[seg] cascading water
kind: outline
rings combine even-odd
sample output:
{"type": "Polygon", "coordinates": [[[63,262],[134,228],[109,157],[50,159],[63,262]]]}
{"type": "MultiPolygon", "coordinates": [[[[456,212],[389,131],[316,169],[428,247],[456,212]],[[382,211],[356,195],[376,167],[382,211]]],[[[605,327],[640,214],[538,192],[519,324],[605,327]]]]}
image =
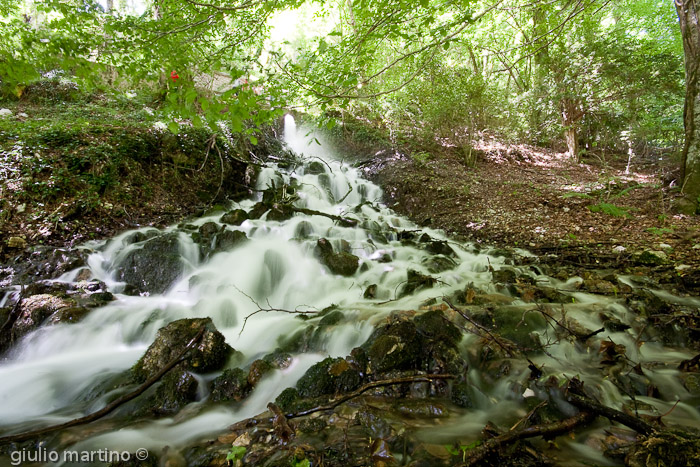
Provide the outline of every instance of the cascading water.
{"type": "MultiPolygon", "coordinates": [[[[67,421],[103,407],[115,394],[105,390],[136,362],[167,323],[183,318],[209,317],[231,346],[242,354],[237,364],[242,367],[275,350],[281,341],[307,325],[294,314],[265,309],[314,311],[335,305],[344,313],[343,321],[327,328],[319,353],[297,353],[288,369],[272,371],[257,385],[252,395],[237,406],[207,405],[206,383],[217,375],[200,374],[200,399],[174,417],[105,429],[95,436],[86,436],[70,449],[160,450],[166,445],[178,447],[221,431],[233,423],[261,412],[283,389],[294,385],[307,369],[327,356],[344,356],[367,339],[378,322],[394,310],[416,310],[431,299],[448,296],[470,285],[485,292],[497,292],[492,283],[492,271],[507,267],[505,257],[485,254],[472,246],[451,241],[438,231],[420,228],[380,204],[381,188],[364,179],[357,169],[333,158],[326,148],[297,130],[293,117],[285,117],[285,141],[292,150],[305,156],[304,163],[293,169],[270,165],[260,171],[256,188],[295,186],[296,208],[357,220],[357,227],[341,227],[334,217],[301,213],[282,221],[269,220],[264,216],[225,228],[244,232],[249,241],[203,258],[190,232],[210,222],[222,227],[221,212],[191,221],[188,225],[161,230],[141,229],[142,237],[176,235],[183,274],[161,294],[126,295],[116,270],[135,249],[143,248],[144,240],[134,242],[133,230],[106,242],[90,245],[89,275],[107,284],[118,300],[95,310],[79,323],[45,326],[24,337],[0,366],[0,430],[9,433],[67,421]],[[360,268],[350,277],[333,274],[313,255],[320,237],[328,239],[336,251],[348,251],[360,258],[360,268]],[[435,259],[450,265],[439,268],[437,284],[403,296],[399,293],[409,270],[435,275],[435,259]],[[449,245],[451,258],[415,244],[402,244],[398,234],[409,230],[416,237],[426,233],[433,245],[449,245]],[[370,297],[363,293],[370,285],[377,286],[370,297]]],[[[478,433],[487,421],[506,421],[522,411],[520,384],[527,379],[528,366],[514,363],[510,374],[494,383],[470,369],[475,407],[466,416],[424,435],[440,442],[478,433]]],[[[681,400],[669,419],[697,424],[700,418],[695,404],[666,363],[693,356],[689,352],[664,350],[661,345],[649,344],[638,350],[631,333],[605,331],[598,334],[595,339],[610,339],[627,347],[629,358],[640,363],[659,362],[656,368],[645,370],[663,396],[653,401],[660,410],[669,409],[676,400],[681,400]]],[[[533,361],[555,377],[578,375],[590,385],[603,385],[607,403],[617,407],[626,396],[601,378],[596,357],[566,340],[559,340],[533,361]]],[[[595,330],[603,326],[598,313],[590,313],[592,307],[628,324],[635,319],[618,300],[575,292],[576,279],[565,282],[522,270],[539,285],[552,287],[571,299],[571,303],[561,305],[569,317],[595,330]]],[[[510,306],[524,313],[537,307],[516,299],[510,306]]],[[[466,354],[478,338],[467,334],[461,344],[466,354]]],[[[257,200],[246,200],[232,206],[249,212],[257,200]]],[[[57,280],[73,281],[76,271],[57,280]]]]}

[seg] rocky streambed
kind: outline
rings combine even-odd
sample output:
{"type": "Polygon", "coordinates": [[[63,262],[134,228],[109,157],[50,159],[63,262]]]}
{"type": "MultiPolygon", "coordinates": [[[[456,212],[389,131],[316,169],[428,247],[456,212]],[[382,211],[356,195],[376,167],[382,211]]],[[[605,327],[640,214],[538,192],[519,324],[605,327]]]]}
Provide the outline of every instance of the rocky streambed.
{"type": "Polygon", "coordinates": [[[126,459],[94,465],[573,465],[690,465],[697,460],[700,395],[700,321],[695,273],[642,266],[625,270],[572,270],[518,249],[503,250],[454,241],[439,231],[419,227],[383,206],[379,187],[364,179],[355,167],[334,159],[325,147],[313,146],[287,121],[286,142],[300,155],[276,154],[258,176],[257,196],[165,229],[145,228],[70,250],[46,250],[41,261],[6,266],[19,272],[6,281],[1,313],[0,416],[2,455],[11,462],[19,453],[109,450],[130,453],[126,459]],[[80,422],[80,418],[102,412],[104,416],[80,422]],[[64,423],[64,428],[31,433],[64,423]]]}

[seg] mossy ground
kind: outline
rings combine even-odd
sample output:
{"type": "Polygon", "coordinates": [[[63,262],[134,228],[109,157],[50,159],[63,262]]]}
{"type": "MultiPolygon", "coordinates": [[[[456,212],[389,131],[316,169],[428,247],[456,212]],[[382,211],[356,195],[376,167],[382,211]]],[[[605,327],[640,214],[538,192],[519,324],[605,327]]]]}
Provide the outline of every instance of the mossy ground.
{"type": "MultiPolygon", "coordinates": [[[[180,134],[173,135],[160,123],[151,107],[157,104],[122,96],[108,96],[100,93],[86,94],[56,84],[27,89],[20,100],[0,102],[0,107],[11,109],[13,116],[0,119],[0,171],[2,178],[0,205],[0,234],[6,240],[12,237],[22,237],[30,247],[37,244],[72,245],[89,239],[106,237],[125,229],[149,225],[166,225],[210,205],[247,192],[244,181],[245,165],[237,161],[239,151],[220,136],[216,141],[222,155],[210,148],[211,131],[181,125],[180,134]]],[[[0,256],[17,254],[4,240],[0,246],[0,256]]]]}

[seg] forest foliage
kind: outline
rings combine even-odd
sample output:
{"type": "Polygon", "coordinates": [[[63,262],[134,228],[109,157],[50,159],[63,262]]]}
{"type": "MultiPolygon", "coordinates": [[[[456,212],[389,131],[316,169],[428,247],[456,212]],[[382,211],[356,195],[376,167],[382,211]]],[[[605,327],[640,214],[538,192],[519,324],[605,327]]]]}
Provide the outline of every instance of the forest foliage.
{"type": "Polygon", "coordinates": [[[123,94],[133,92],[149,95],[174,133],[182,121],[216,130],[223,119],[234,132],[247,132],[255,142],[255,128],[294,107],[320,115],[320,121],[330,127],[347,114],[385,129],[392,138],[427,149],[437,146],[467,149],[476,136],[486,131],[513,140],[565,148],[576,154],[609,150],[647,154],[659,150],[678,151],[682,143],[684,85],[683,52],[674,4],[665,0],[549,0],[545,1],[513,0],[332,0],[279,0],[274,2],[251,0],[148,0],[144,3],[84,0],[0,0],[0,57],[0,90],[5,99],[19,98],[30,83],[48,78],[74,81],[84,88],[123,94]]]}

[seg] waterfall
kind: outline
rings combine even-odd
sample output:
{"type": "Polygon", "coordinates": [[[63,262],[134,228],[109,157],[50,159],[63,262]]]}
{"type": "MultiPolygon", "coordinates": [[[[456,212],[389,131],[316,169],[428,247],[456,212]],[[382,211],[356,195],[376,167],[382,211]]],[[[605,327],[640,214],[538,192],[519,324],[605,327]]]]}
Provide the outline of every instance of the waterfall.
{"type": "MultiPolygon", "coordinates": [[[[144,237],[174,235],[182,260],[182,274],[162,293],[128,295],[118,272],[119,264],[134,251],[143,248],[147,240],[134,241],[134,230],[92,246],[87,274],[106,283],[118,299],[93,311],[82,322],[41,327],[23,338],[0,365],[0,429],[8,433],[67,421],[105,406],[107,397],[98,390],[129,370],[153,341],[159,328],[180,318],[208,317],[240,355],[235,365],[242,368],[279,347],[281,342],[308,326],[294,314],[259,309],[320,310],[333,305],[343,312],[342,322],[326,327],[316,352],[294,354],[292,364],[265,377],[249,398],[237,406],[206,405],[206,394],[180,415],[141,423],[88,437],[71,449],[107,448],[121,451],[145,448],[158,451],[167,445],[180,446],[220,432],[231,424],[261,412],[284,388],[293,386],[309,367],[328,356],[341,358],[368,339],[375,325],[395,310],[418,310],[422,305],[471,287],[487,293],[496,293],[491,271],[509,267],[507,258],[467,243],[454,242],[441,231],[420,227],[381,204],[382,189],[362,177],[361,171],[337,159],[319,137],[298,126],[289,114],[284,118],[284,140],[291,149],[306,157],[303,166],[290,170],[271,164],[260,171],[257,190],[284,186],[295,187],[295,206],[333,216],[344,216],[357,222],[355,227],[342,226],[331,217],[298,213],[286,220],[268,220],[269,214],[234,225],[225,225],[219,212],[162,230],[140,229],[144,237]],[[195,240],[197,229],[208,223],[246,234],[247,242],[202,256],[195,240]],[[359,257],[359,269],[349,277],[333,274],[313,253],[319,238],[326,238],[336,251],[345,251],[359,257]],[[404,295],[399,294],[410,269],[439,278],[435,286],[404,295]],[[432,245],[441,245],[444,251],[433,253],[418,241],[399,239],[402,232],[411,232],[411,238],[428,238],[432,245]],[[376,287],[371,297],[364,293],[369,286],[376,287]]],[[[494,385],[483,383],[484,395],[469,416],[432,433],[441,442],[458,430],[478,433],[487,420],[499,421],[517,409],[521,396],[513,390],[528,372],[527,367],[514,366],[511,374],[494,385]]],[[[565,305],[568,317],[597,329],[602,326],[599,314],[588,311],[591,303],[623,322],[634,320],[627,309],[614,299],[574,292],[570,284],[523,269],[519,271],[539,284],[569,293],[573,300],[565,305]]],[[[590,385],[602,382],[597,358],[563,339],[534,361],[555,378],[573,377],[571,362],[590,385]]],[[[688,393],[667,369],[647,370],[662,382],[660,389],[667,394],[688,393]]],[[[634,355],[640,361],[669,361],[678,357],[650,344],[634,355]]],[[[606,331],[597,336],[636,348],[631,333],[606,331]]],[[[700,420],[697,409],[683,402],[670,416],[700,420]]],[[[604,389],[610,401],[619,401],[625,396],[610,383],[604,389]]],[[[250,213],[257,200],[249,199],[230,205],[250,213]]],[[[475,336],[466,335],[461,345],[466,351],[477,343],[475,336]]],[[[526,310],[529,305],[514,298],[513,308],[526,310]]],[[[472,370],[471,381],[478,387],[482,378],[472,370]]],[[[211,381],[217,374],[203,374],[199,382],[211,381]]]]}

